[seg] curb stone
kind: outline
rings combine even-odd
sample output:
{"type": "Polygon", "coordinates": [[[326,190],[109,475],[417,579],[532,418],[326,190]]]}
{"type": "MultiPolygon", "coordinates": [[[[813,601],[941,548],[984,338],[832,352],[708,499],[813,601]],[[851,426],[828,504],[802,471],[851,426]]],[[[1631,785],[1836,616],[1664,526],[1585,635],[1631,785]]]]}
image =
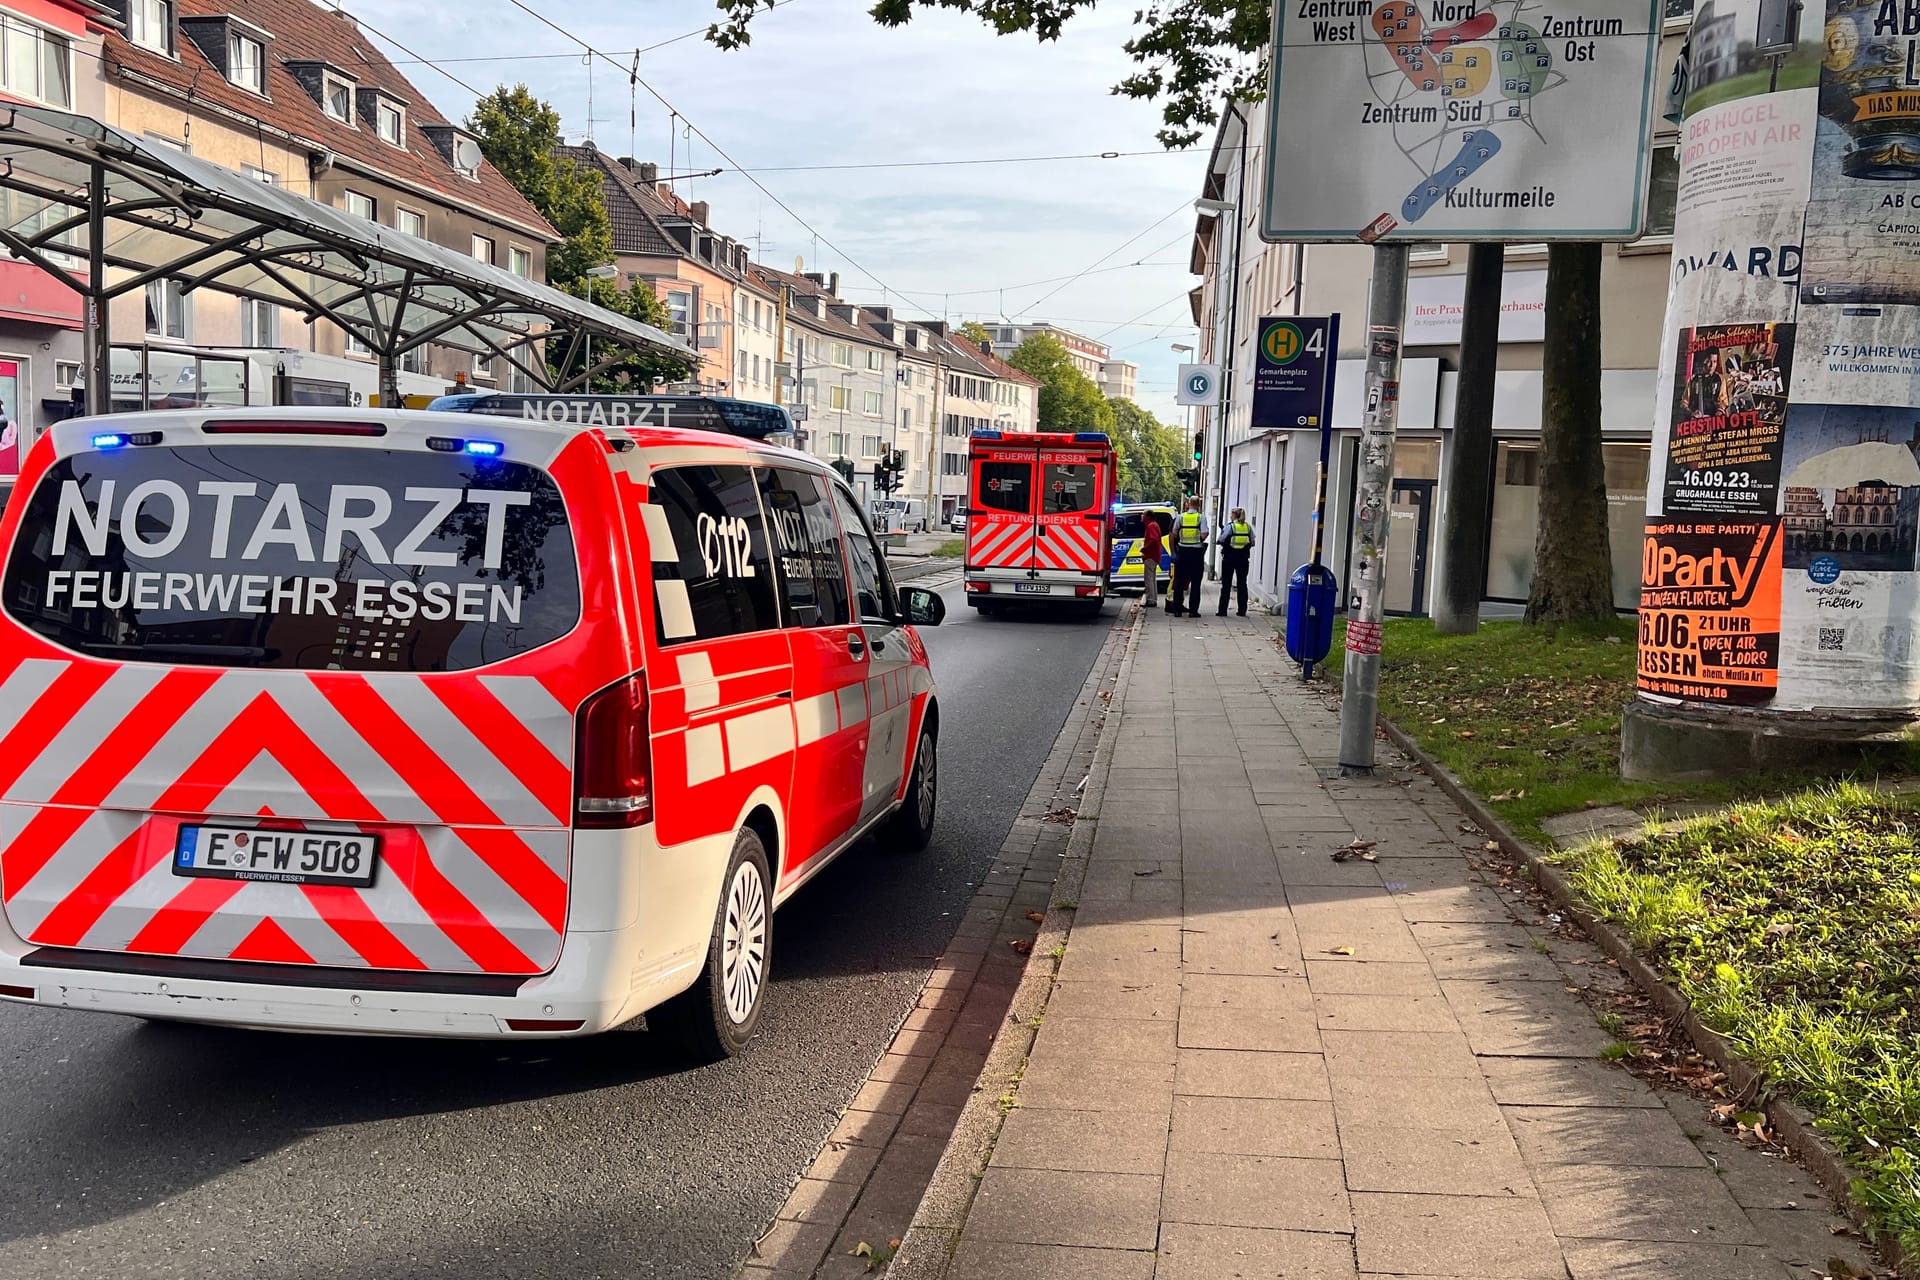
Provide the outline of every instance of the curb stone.
{"type": "MultiPolygon", "coordinates": [[[[1017,1085],[1050,997],[1058,964],[1054,953],[1068,944],[1117,738],[1119,707],[1109,704],[1095,751],[1093,767],[1046,915],[1004,1022],[899,1249],[885,1273],[889,1280],[944,1280],[981,1178],[1006,1118],[1002,1101],[1017,1085]]],[[[1122,631],[1125,648],[1112,689],[1124,691],[1132,667],[1139,617],[1137,609],[1122,631]]]]}
{"type": "MultiPolygon", "coordinates": [[[[1701,1023],[1684,997],[1669,985],[1629,941],[1581,900],[1562,872],[1531,844],[1516,836],[1478,796],[1384,715],[1377,721],[1390,740],[1428,772],[1428,776],[1510,855],[1526,864],[1539,888],[1615,961],[1666,1018],[1683,1028],[1695,1049],[1721,1067],[1739,1096],[1761,1097],[1769,1088],[1763,1076],[1737,1055],[1726,1039],[1701,1023]]],[[[1865,1210],[1851,1191],[1857,1175],[1838,1148],[1819,1132],[1810,1113],[1783,1095],[1776,1094],[1766,1099],[1763,1110],[1787,1147],[1804,1164],[1855,1225],[1908,1280],[1920,1280],[1920,1260],[1908,1256],[1894,1239],[1871,1230],[1865,1210]]]]}

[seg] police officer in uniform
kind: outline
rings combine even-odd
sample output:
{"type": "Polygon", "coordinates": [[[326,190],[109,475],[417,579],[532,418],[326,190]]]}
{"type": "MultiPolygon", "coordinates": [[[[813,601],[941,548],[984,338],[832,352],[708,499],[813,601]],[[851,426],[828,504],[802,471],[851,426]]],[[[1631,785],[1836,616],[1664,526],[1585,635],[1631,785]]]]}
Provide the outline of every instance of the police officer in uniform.
{"type": "Polygon", "coordinates": [[[1175,582],[1170,594],[1168,611],[1171,616],[1198,616],[1208,531],[1205,519],[1200,509],[1201,501],[1197,495],[1186,499],[1185,509],[1176,521],[1174,530],[1175,582]]]}
{"type": "Polygon", "coordinates": [[[1247,615],[1248,594],[1247,579],[1254,535],[1243,508],[1236,507],[1231,510],[1230,521],[1221,529],[1218,544],[1221,549],[1221,588],[1217,616],[1226,616],[1230,588],[1237,584],[1237,615],[1243,617],[1247,615]]]}

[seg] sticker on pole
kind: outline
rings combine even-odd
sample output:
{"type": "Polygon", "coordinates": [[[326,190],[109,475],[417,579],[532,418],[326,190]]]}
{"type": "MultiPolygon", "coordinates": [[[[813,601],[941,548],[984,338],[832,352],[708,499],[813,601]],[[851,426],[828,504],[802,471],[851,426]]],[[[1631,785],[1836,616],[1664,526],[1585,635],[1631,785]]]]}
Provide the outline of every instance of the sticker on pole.
{"type": "Polygon", "coordinates": [[[1307,0],[1275,4],[1260,234],[1269,242],[1529,240],[1630,240],[1641,232],[1649,152],[1645,146],[1662,82],[1657,70],[1664,11],[1658,0],[1484,0],[1307,0]]]}
{"type": "Polygon", "coordinates": [[[1344,646],[1347,652],[1365,655],[1377,655],[1381,653],[1381,647],[1383,628],[1381,623],[1356,620],[1349,623],[1344,646]]]}

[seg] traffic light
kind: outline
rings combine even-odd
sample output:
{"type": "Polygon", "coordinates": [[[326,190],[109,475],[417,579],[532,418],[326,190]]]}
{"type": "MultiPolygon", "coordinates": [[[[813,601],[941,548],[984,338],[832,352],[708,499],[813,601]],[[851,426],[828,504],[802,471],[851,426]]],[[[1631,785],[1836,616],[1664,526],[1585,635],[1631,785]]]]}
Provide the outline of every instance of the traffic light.
{"type": "Polygon", "coordinates": [[[853,482],[855,474],[854,464],[843,456],[834,460],[831,465],[849,485],[853,482]]]}
{"type": "Polygon", "coordinates": [[[880,492],[890,494],[898,490],[902,485],[906,463],[905,455],[900,449],[883,450],[880,460],[875,466],[875,483],[880,492]]]}
{"type": "Polygon", "coordinates": [[[1198,492],[1199,481],[1201,473],[1198,467],[1190,469],[1183,469],[1175,471],[1175,476],[1182,484],[1186,494],[1191,495],[1198,492]]]}
{"type": "Polygon", "coordinates": [[[1193,460],[1196,465],[1196,474],[1198,469],[1198,464],[1202,461],[1204,449],[1205,431],[1195,431],[1193,441],[1193,450],[1192,454],[1193,460]]]}

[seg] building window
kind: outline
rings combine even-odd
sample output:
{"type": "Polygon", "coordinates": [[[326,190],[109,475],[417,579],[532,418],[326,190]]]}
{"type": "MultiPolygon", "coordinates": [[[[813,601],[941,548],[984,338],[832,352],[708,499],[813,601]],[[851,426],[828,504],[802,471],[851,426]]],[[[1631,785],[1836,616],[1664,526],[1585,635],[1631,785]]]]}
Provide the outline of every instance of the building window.
{"type": "Polygon", "coordinates": [[[900,429],[904,432],[911,432],[911,409],[905,408],[900,409],[900,429]]]}
{"type": "Polygon", "coordinates": [[[850,398],[848,388],[843,384],[830,387],[829,408],[844,412],[848,407],[850,398]]]}
{"type": "Polygon", "coordinates": [[[876,457],[880,455],[885,444],[878,435],[862,436],[862,457],[876,457]]]}
{"type": "Polygon", "coordinates": [[[278,345],[278,307],[270,303],[254,299],[241,299],[241,345],[247,347],[272,347],[278,345]]]}
{"type": "Polygon", "coordinates": [[[532,254],[530,250],[518,247],[510,247],[509,266],[511,273],[525,279],[531,279],[532,269],[532,254]]]}
{"type": "Polygon", "coordinates": [[[266,185],[277,186],[281,183],[278,174],[268,170],[250,165],[243,165],[243,174],[250,179],[266,185]]]}
{"type": "Polygon", "coordinates": [[[379,101],[376,105],[376,120],[378,136],[384,141],[395,146],[403,146],[404,115],[401,108],[385,101],[379,101]]]}
{"type": "Polygon", "coordinates": [[[882,394],[877,391],[868,391],[864,393],[863,412],[869,416],[880,416],[883,411],[883,405],[882,394]]]}
{"type": "Polygon", "coordinates": [[[55,362],[55,382],[58,387],[68,388],[82,383],[82,366],[80,361],[59,360],[55,362]]]}
{"type": "Polygon", "coordinates": [[[494,241],[490,238],[474,234],[471,238],[471,255],[476,261],[490,265],[494,263],[495,245],[494,241]]]}
{"type": "Polygon", "coordinates": [[[374,197],[348,189],[345,193],[345,209],[349,214],[371,221],[377,221],[377,205],[374,197]]]}
{"type": "Polygon", "coordinates": [[[1651,150],[1643,239],[1671,239],[1674,227],[1679,163],[1677,142],[1668,139],[1656,141],[1651,150]]]}
{"type": "Polygon", "coordinates": [[[830,344],[829,361],[839,367],[851,367],[853,363],[853,354],[852,349],[848,344],[837,342],[830,344]]]}
{"type": "Polygon", "coordinates": [[[148,283],[145,288],[145,332],[150,337],[187,340],[190,327],[190,300],[184,293],[180,281],[170,279],[148,283]]]}
{"type": "Polygon", "coordinates": [[[398,365],[401,371],[414,374],[426,375],[430,372],[429,351],[424,344],[410,347],[400,354],[398,365]]]}
{"type": "Polygon", "coordinates": [[[878,371],[882,369],[882,356],[879,351],[869,350],[867,353],[867,368],[871,371],[878,371]]]}
{"type": "Polygon", "coordinates": [[[692,303],[692,294],[681,291],[670,291],[665,295],[669,316],[669,331],[673,336],[685,338],[690,334],[692,303]]]}
{"type": "Polygon", "coordinates": [[[72,107],[72,47],[65,37],[30,25],[9,15],[5,20],[4,55],[0,59],[0,81],[6,90],[20,97],[33,99],[64,108],[72,107]]]}
{"type": "Polygon", "coordinates": [[[353,125],[353,88],[346,80],[327,74],[323,79],[322,105],[326,114],[338,122],[353,125]]]}
{"type": "Polygon", "coordinates": [[[260,40],[236,32],[229,35],[227,51],[227,78],[233,84],[264,96],[266,91],[264,45],[260,40]]]}
{"type": "Polygon", "coordinates": [[[128,0],[128,35],[134,43],[144,48],[169,55],[174,54],[174,17],[173,0],[128,0]]]}
{"type": "Polygon", "coordinates": [[[425,218],[423,214],[406,208],[396,208],[395,213],[395,228],[403,233],[420,238],[425,238],[426,234],[425,218]]]}

